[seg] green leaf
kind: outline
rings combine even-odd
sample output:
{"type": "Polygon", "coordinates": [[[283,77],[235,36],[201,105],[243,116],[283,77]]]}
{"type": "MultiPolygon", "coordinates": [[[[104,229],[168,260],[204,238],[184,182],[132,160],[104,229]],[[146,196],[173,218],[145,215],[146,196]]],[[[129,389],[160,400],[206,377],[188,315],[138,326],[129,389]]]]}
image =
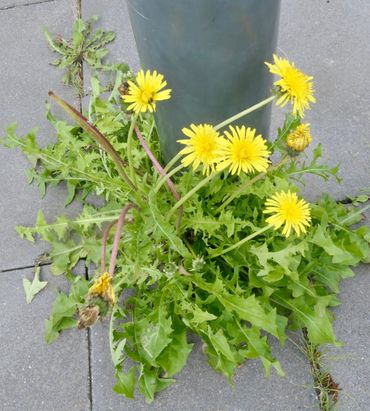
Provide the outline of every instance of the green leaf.
{"type": "Polygon", "coordinates": [[[247,321],[253,325],[263,329],[278,338],[279,336],[277,325],[276,310],[274,309],[267,314],[261,304],[254,295],[245,298],[235,295],[223,295],[218,297],[220,301],[225,307],[227,309],[237,313],[240,318],[247,321]]]}
{"type": "Polygon", "coordinates": [[[157,316],[157,322],[155,323],[151,322],[141,335],[141,342],[143,349],[149,357],[151,361],[155,360],[163,350],[171,341],[170,335],[171,335],[173,330],[171,326],[172,322],[171,317],[166,317],[166,311],[163,306],[159,306],[157,316]]]}
{"type": "Polygon", "coordinates": [[[191,258],[191,254],[178,236],[174,233],[174,227],[164,219],[162,214],[156,204],[154,198],[154,192],[149,197],[149,209],[153,219],[155,228],[158,228],[162,234],[166,237],[170,244],[172,249],[179,253],[183,258],[187,257],[191,258]]]}
{"type": "Polygon", "coordinates": [[[134,367],[132,367],[127,374],[121,371],[116,371],[115,376],[117,380],[117,384],[113,387],[113,391],[120,395],[123,395],[128,398],[134,399],[134,393],[136,381],[135,375],[135,371],[134,367]]]}
{"type": "Polygon", "coordinates": [[[76,183],[71,180],[68,180],[67,183],[67,189],[68,195],[65,201],[64,205],[65,207],[67,206],[74,200],[76,192],[76,183]]]}
{"type": "Polygon", "coordinates": [[[331,237],[328,232],[324,231],[324,229],[320,226],[318,226],[313,237],[309,241],[317,245],[323,249],[328,254],[333,257],[332,260],[334,264],[356,264],[358,261],[358,259],[344,249],[336,245],[333,241],[331,237]]]}
{"type": "Polygon", "coordinates": [[[192,350],[193,344],[188,344],[186,334],[186,329],[184,328],[181,330],[175,330],[172,340],[168,346],[164,349],[157,359],[158,364],[166,371],[165,377],[171,377],[181,371],[185,365],[187,361],[189,355],[192,350]]]}
{"type": "Polygon", "coordinates": [[[259,262],[263,267],[265,269],[258,274],[260,276],[268,275],[271,271],[275,271],[267,261],[272,261],[276,263],[281,266],[284,270],[285,274],[289,274],[296,271],[298,267],[302,257],[308,249],[308,245],[306,241],[301,241],[299,244],[295,245],[292,244],[286,245],[279,251],[269,251],[266,242],[259,247],[254,247],[253,245],[250,249],[251,253],[257,256],[259,262]]]}
{"type": "Polygon", "coordinates": [[[120,340],[116,347],[114,349],[111,357],[114,365],[116,367],[120,365],[124,359],[123,355],[122,355],[127,341],[125,337],[124,339],[120,340]]]}
{"type": "Polygon", "coordinates": [[[329,343],[339,345],[335,337],[332,325],[332,322],[328,315],[326,308],[318,302],[314,307],[308,306],[303,298],[295,299],[289,299],[277,294],[273,296],[283,306],[291,310],[296,318],[301,322],[302,326],[307,328],[308,335],[311,342],[318,345],[329,343]]]}
{"type": "Polygon", "coordinates": [[[261,360],[265,369],[266,375],[267,376],[271,375],[270,374],[271,367],[274,367],[278,375],[283,376],[285,375],[284,371],[283,371],[279,362],[272,355],[270,347],[267,341],[267,337],[261,337],[258,327],[244,327],[240,325],[240,329],[248,344],[248,350],[246,354],[247,358],[253,359],[259,357],[261,360]]]}
{"type": "Polygon", "coordinates": [[[153,402],[155,393],[160,391],[172,384],[176,380],[170,379],[160,378],[158,375],[158,370],[151,370],[141,364],[141,369],[138,384],[140,392],[145,396],[147,402],[149,403],[153,402]]]}
{"type": "Polygon", "coordinates": [[[234,354],[231,349],[230,345],[224,334],[224,333],[221,329],[219,330],[214,334],[210,327],[208,325],[208,330],[207,335],[212,345],[217,353],[221,354],[230,361],[232,362],[236,362],[236,359],[234,354]]]}
{"type": "Polygon", "coordinates": [[[40,273],[41,269],[38,265],[35,269],[34,277],[32,282],[24,277],[23,281],[23,285],[26,297],[26,301],[29,305],[30,304],[34,298],[41,290],[45,288],[48,283],[47,281],[40,281],[40,273]]]}
{"type": "Polygon", "coordinates": [[[51,316],[48,320],[45,320],[45,339],[47,343],[52,343],[58,337],[60,332],[66,329],[70,328],[75,327],[76,323],[74,317],[77,311],[77,305],[75,299],[67,296],[60,292],[57,296],[53,304],[51,316]]]}
{"type": "Polygon", "coordinates": [[[195,305],[191,305],[191,313],[193,314],[193,318],[191,319],[191,323],[195,325],[197,325],[201,324],[205,322],[212,321],[218,318],[215,315],[203,310],[198,306],[194,304],[195,305]]]}

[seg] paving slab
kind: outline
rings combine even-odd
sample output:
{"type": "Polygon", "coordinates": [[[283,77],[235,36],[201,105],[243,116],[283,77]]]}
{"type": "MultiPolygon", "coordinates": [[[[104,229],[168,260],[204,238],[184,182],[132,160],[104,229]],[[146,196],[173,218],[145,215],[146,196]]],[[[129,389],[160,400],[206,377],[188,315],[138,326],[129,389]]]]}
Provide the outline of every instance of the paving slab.
{"type": "Polygon", "coordinates": [[[47,286],[33,301],[30,305],[26,304],[22,282],[23,277],[32,278],[32,270],[22,270],[5,273],[0,273],[0,305],[2,316],[2,330],[0,334],[0,355],[1,359],[0,376],[0,410],[9,411],[85,411],[90,410],[88,369],[88,348],[86,331],[69,330],[64,332],[56,342],[51,345],[47,345],[44,340],[44,321],[49,315],[57,290],[66,288],[66,284],[61,277],[57,278],[50,275],[48,269],[44,267],[41,274],[42,279],[50,282],[47,286]]]}
{"type": "MultiPolygon", "coordinates": [[[[368,127],[370,120],[370,95],[368,91],[368,68],[370,64],[370,27],[369,22],[370,4],[368,0],[349,1],[345,0],[312,0],[308,1],[282,0],[282,4],[278,53],[294,61],[298,67],[314,77],[317,102],[307,114],[307,122],[311,123],[314,142],[322,142],[325,159],[333,166],[340,162],[343,181],[338,187],[333,180],[326,184],[317,178],[309,179],[305,191],[311,199],[322,191],[326,191],[340,199],[349,194],[353,195],[361,188],[370,186],[370,133],[368,127]]],[[[281,116],[279,110],[275,110],[272,131],[279,124],[281,116]]]]}
{"type": "Polygon", "coordinates": [[[345,411],[366,410],[370,409],[370,394],[369,390],[370,370],[370,360],[369,356],[370,342],[370,305],[369,301],[370,279],[370,268],[367,264],[356,269],[356,277],[344,281],[341,292],[339,297],[342,303],[334,310],[335,318],[335,331],[338,339],[344,343],[344,347],[338,348],[330,347],[324,351],[324,361],[331,373],[335,381],[340,384],[339,400],[337,408],[338,411],[345,411]]]}
{"type": "Polygon", "coordinates": [[[111,389],[115,385],[114,370],[111,362],[108,344],[108,328],[106,323],[95,324],[91,331],[92,359],[92,399],[93,411],[124,410],[137,411],[141,410],[182,411],[200,410],[205,411],[232,411],[242,410],[253,411],[294,411],[312,409],[316,401],[316,397],[308,366],[298,349],[289,343],[282,349],[274,345],[274,351],[280,360],[287,377],[279,377],[275,375],[273,370],[269,379],[265,379],[263,367],[258,361],[250,361],[238,370],[234,380],[235,386],[231,387],[223,376],[217,373],[208,365],[206,357],[202,352],[200,343],[196,343],[187,365],[177,377],[176,383],[157,395],[156,399],[151,405],[147,405],[140,394],[135,401],[116,395],[111,389]]]}
{"type": "MultiPolygon", "coordinates": [[[[51,32],[69,36],[76,9],[76,0],[58,0],[58,1],[36,4],[25,7],[18,7],[0,11],[0,36],[3,45],[0,66],[0,87],[2,95],[0,102],[0,135],[3,135],[6,125],[17,121],[19,134],[22,135],[35,126],[40,126],[40,141],[45,144],[53,140],[55,133],[45,119],[45,102],[48,90],[52,89],[76,104],[77,100],[70,89],[61,85],[61,72],[48,63],[56,58],[48,49],[42,30],[47,27],[51,32]]],[[[16,150],[0,147],[0,191],[5,194],[0,197],[0,213],[1,217],[0,236],[3,240],[0,256],[0,270],[31,265],[36,256],[45,250],[45,245],[34,246],[18,238],[14,228],[15,224],[30,225],[35,222],[38,209],[44,209],[47,219],[51,219],[62,210],[67,192],[61,188],[52,189],[45,199],[41,201],[37,187],[28,185],[24,172],[30,166],[23,154],[16,150]]],[[[76,209],[70,206],[68,213],[76,213],[76,209]]]]}
{"type": "Polygon", "coordinates": [[[105,30],[113,30],[116,34],[116,40],[108,46],[110,53],[108,56],[108,60],[114,63],[123,62],[128,63],[133,70],[136,71],[140,68],[140,65],[135,42],[128,13],[126,0],[90,0],[82,2],[82,15],[85,20],[92,16],[98,16],[99,20],[96,27],[100,27],[105,30]]]}
{"type": "MultiPolygon", "coordinates": [[[[338,340],[344,343],[343,347],[336,348],[331,346],[323,348],[324,358],[324,363],[336,382],[340,384],[339,400],[336,410],[341,411],[370,410],[370,394],[369,390],[370,368],[370,360],[369,356],[370,342],[370,302],[369,298],[370,282],[370,264],[363,264],[354,270],[357,276],[347,279],[342,282],[339,297],[341,304],[333,310],[335,317],[334,327],[338,340]]],[[[370,212],[366,212],[364,223],[370,225],[370,212]]]]}

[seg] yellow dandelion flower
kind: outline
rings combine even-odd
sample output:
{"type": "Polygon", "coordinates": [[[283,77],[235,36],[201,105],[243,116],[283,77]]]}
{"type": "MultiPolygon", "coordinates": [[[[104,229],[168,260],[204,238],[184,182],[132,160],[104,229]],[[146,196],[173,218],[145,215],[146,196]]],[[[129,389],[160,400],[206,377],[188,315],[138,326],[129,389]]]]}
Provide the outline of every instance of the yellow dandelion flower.
{"type": "Polygon", "coordinates": [[[122,96],[123,100],[127,103],[133,103],[128,106],[128,110],[132,110],[137,113],[149,111],[152,112],[156,110],[156,101],[166,100],[170,98],[171,89],[161,90],[168,85],[163,76],[155,71],[152,74],[148,69],[145,74],[144,71],[140,70],[137,75],[136,80],[137,85],[133,81],[128,81],[129,86],[128,93],[122,96]]]}
{"type": "Polygon", "coordinates": [[[114,290],[111,284],[111,282],[112,278],[108,272],[106,272],[103,274],[95,280],[93,284],[89,289],[88,295],[92,295],[101,296],[103,299],[112,304],[115,304],[116,299],[115,296],[114,290]]]}
{"type": "Polygon", "coordinates": [[[314,91],[312,81],[313,77],[308,76],[296,68],[294,64],[290,62],[286,59],[280,58],[274,54],[273,58],[275,64],[265,63],[269,68],[270,72],[281,77],[282,78],[273,84],[278,87],[281,95],[276,104],[284,107],[290,100],[293,105],[293,113],[302,116],[303,118],[305,109],[310,109],[310,103],[315,103],[316,99],[313,95],[314,91]]]}
{"type": "Polygon", "coordinates": [[[211,125],[207,124],[195,125],[191,123],[190,128],[183,128],[181,132],[190,138],[186,139],[178,140],[178,142],[186,146],[186,147],[179,152],[186,157],[182,158],[182,163],[185,167],[192,165],[193,169],[197,169],[199,165],[203,164],[203,174],[209,174],[210,172],[215,170],[215,166],[217,161],[222,143],[222,139],[217,131],[211,125]]]}
{"type": "Polygon", "coordinates": [[[221,170],[228,167],[231,173],[240,175],[240,172],[251,173],[255,171],[264,172],[267,170],[269,163],[268,157],[271,154],[267,147],[266,142],[261,136],[262,135],[255,136],[256,130],[244,126],[235,128],[230,126],[230,131],[225,131],[226,138],[220,151],[220,162],[217,166],[217,170],[221,170]]]}
{"type": "Polygon", "coordinates": [[[307,124],[302,124],[300,125],[288,135],[287,139],[287,143],[288,147],[295,151],[300,152],[304,151],[310,143],[311,143],[312,139],[310,132],[310,124],[306,123],[307,124]]]}
{"type": "Polygon", "coordinates": [[[306,227],[310,226],[311,219],[310,212],[310,206],[302,199],[298,199],[296,193],[286,192],[283,191],[274,195],[266,201],[266,208],[263,213],[269,214],[273,214],[266,219],[267,223],[273,225],[277,229],[284,225],[283,234],[287,237],[290,235],[293,229],[298,236],[302,233],[306,233],[306,227]]]}

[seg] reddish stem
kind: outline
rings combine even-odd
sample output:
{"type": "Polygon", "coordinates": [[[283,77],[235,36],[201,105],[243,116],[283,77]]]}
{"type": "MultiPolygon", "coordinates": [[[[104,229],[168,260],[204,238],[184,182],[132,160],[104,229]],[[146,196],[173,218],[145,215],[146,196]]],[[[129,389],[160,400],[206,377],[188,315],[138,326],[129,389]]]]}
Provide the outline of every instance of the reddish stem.
{"type": "Polygon", "coordinates": [[[138,208],[136,205],[131,203],[131,204],[126,205],[122,211],[117,221],[117,226],[115,234],[114,239],[111,257],[109,268],[109,272],[110,276],[113,276],[116,264],[117,254],[118,254],[119,244],[123,226],[124,226],[127,213],[132,208],[138,208]]]}
{"type": "MultiPolygon", "coordinates": [[[[168,175],[164,169],[160,164],[146,143],[138,127],[135,125],[135,131],[140,143],[144,149],[151,161],[152,161],[153,165],[160,175],[166,179],[165,182],[167,186],[173,195],[177,202],[182,198],[177,191],[174,184],[169,177],[167,179],[168,175]]],[[[183,213],[183,206],[179,207],[179,212],[176,224],[177,231],[179,231],[180,226],[183,213]]]]}
{"type": "Polygon", "coordinates": [[[101,273],[107,272],[106,271],[106,251],[107,243],[110,231],[115,224],[116,224],[118,220],[114,220],[108,225],[104,232],[102,243],[101,256],[101,273]]]}

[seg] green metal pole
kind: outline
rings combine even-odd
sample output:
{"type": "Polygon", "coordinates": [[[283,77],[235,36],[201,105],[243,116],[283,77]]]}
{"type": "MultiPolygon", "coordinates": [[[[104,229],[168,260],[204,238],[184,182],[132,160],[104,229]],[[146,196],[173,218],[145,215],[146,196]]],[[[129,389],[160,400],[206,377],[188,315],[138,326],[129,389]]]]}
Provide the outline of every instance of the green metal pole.
{"type": "MultiPolygon", "coordinates": [[[[191,123],[209,123],[215,125],[269,96],[272,78],[264,64],[265,61],[270,61],[276,45],[280,6],[280,0],[127,0],[131,21],[142,66],[145,69],[157,70],[165,75],[168,85],[173,91],[171,100],[157,104],[156,122],[159,129],[162,149],[166,162],[179,151],[179,146],[175,141],[181,137],[181,129],[191,123]]],[[[268,106],[240,120],[238,124],[245,124],[257,128],[258,132],[268,137],[271,107],[268,106]]]]}

